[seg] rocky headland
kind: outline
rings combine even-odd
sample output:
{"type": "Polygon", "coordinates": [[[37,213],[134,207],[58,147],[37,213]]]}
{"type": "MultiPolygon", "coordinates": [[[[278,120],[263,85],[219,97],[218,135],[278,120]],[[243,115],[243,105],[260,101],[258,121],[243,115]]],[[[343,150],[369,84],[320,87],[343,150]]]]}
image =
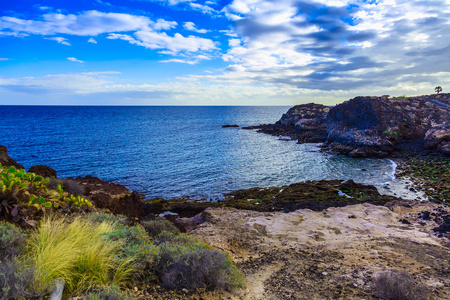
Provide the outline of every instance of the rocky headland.
{"type": "Polygon", "coordinates": [[[431,150],[450,155],[450,94],[435,94],[413,97],[392,97],[387,96],[375,97],[356,97],[333,107],[329,107],[317,104],[307,104],[294,106],[274,124],[247,127],[243,129],[257,129],[262,132],[277,135],[288,136],[299,141],[299,143],[323,143],[322,147],[324,151],[336,154],[342,154],[354,157],[384,157],[413,144],[416,149],[431,150]]]}

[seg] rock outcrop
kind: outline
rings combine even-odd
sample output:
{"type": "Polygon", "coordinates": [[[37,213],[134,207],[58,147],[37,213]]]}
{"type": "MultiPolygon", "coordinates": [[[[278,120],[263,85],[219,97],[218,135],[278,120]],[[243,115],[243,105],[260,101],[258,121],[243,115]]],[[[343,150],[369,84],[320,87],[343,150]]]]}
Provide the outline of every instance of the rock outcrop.
{"type": "Polygon", "coordinates": [[[55,170],[52,168],[45,165],[35,165],[37,166],[33,166],[27,171],[46,177],[50,177],[57,178],[57,174],[55,170]]]}
{"type": "Polygon", "coordinates": [[[83,196],[92,201],[97,208],[104,208],[116,214],[122,214],[134,218],[140,218],[144,213],[142,200],[143,196],[136,192],[130,192],[125,186],[118,184],[108,182],[92,176],[83,177],[72,178],[68,179],[83,187],[83,196]]]}
{"type": "MultiPolygon", "coordinates": [[[[290,136],[291,138],[299,140],[299,142],[308,143],[316,143],[325,142],[327,135],[326,117],[330,109],[331,108],[320,104],[309,103],[309,104],[298,105],[290,108],[286,114],[284,114],[280,120],[274,124],[264,125],[259,128],[261,132],[277,135],[290,136]]],[[[249,129],[253,129],[250,126],[249,129]]]]}
{"type": "Polygon", "coordinates": [[[354,157],[369,156],[383,157],[392,152],[400,142],[425,139],[427,135],[431,137],[428,149],[438,149],[438,144],[445,140],[445,132],[450,133],[447,127],[441,127],[450,121],[450,109],[431,101],[436,95],[408,98],[370,97],[357,97],[332,108],[327,116],[327,130],[328,134],[324,149],[341,154],[347,154],[354,157]],[[430,131],[438,134],[433,135],[430,131]]]}
{"type": "Polygon", "coordinates": [[[388,96],[376,97],[357,97],[342,103],[332,108],[317,104],[309,104],[294,106],[277,122],[271,125],[261,125],[260,131],[271,134],[289,136],[296,139],[301,143],[310,142],[323,142],[323,149],[328,152],[348,155],[352,157],[383,157],[394,151],[402,143],[406,141],[423,141],[426,149],[431,149],[450,155],[450,94],[437,94],[414,97],[396,97],[392,98],[388,96]]]}
{"type": "Polygon", "coordinates": [[[7,153],[7,149],[5,146],[1,145],[0,146],[0,161],[1,165],[9,167],[13,166],[19,169],[24,169],[24,167],[20,164],[18,163],[10,157],[9,156],[7,153]]]}

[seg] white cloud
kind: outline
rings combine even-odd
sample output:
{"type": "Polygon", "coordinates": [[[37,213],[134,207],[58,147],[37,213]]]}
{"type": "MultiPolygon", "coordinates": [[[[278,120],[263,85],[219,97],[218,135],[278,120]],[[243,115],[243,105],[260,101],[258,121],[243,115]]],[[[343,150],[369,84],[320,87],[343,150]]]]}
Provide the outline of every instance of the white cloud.
{"type": "Polygon", "coordinates": [[[79,60],[74,57],[68,57],[67,60],[74,62],[80,63],[84,63],[84,61],[79,60]]]}
{"type": "Polygon", "coordinates": [[[193,65],[198,63],[198,61],[196,60],[193,61],[180,59],[169,59],[167,60],[163,60],[158,62],[165,63],[183,63],[193,65]]]}
{"type": "Polygon", "coordinates": [[[160,30],[169,30],[176,27],[179,24],[175,21],[167,21],[163,19],[158,19],[156,23],[152,26],[155,30],[159,31],[160,30]]]}
{"type": "Polygon", "coordinates": [[[129,35],[117,34],[110,34],[107,39],[119,39],[127,41],[131,43],[151,49],[166,49],[174,53],[185,51],[187,52],[210,51],[217,48],[212,40],[191,36],[185,37],[178,33],[176,33],[173,37],[168,35],[164,32],[162,33],[150,31],[139,31],[134,34],[136,38],[129,35]]]}
{"type": "MultiPolygon", "coordinates": [[[[119,13],[105,13],[97,11],[87,11],[77,15],[71,14],[44,14],[41,20],[26,20],[13,17],[0,17],[0,35],[14,35],[31,34],[48,35],[63,34],[84,36],[96,36],[100,34],[109,33],[108,39],[118,39],[128,41],[129,43],[145,47],[149,49],[165,49],[173,53],[184,52],[210,51],[216,49],[215,43],[211,40],[198,37],[192,35],[185,37],[178,32],[171,36],[161,30],[170,30],[176,27],[178,23],[174,21],[168,21],[160,18],[155,22],[146,17],[119,13]]],[[[65,45],[70,45],[66,38],[58,37],[50,37],[46,39],[54,40],[65,45]]],[[[203,33],[207,30],[193,28],[189,22],[188,27],[198,33],[203,33]]],[[[90,37],[88,43],[97,43],[94,38],[90,37]]]]}
{"type": "Polygon", "coordinates": [[[1,58],[0,56],[0,61],[9,61],[12,59],[6,58],[1,58]]]}
{"type": "Polygon", "coordinates": [[[205,5],[203,5],[196,3],[192,2],[188,5],[194,10],[196,10],[201,12],[205,14],[210,14],[210,15],[219,13],[214,9],[209,6],[205,5]]]}
{"type": "Polygon", "coordinates": [[[95,36],[104,33],[121,32],[141,30],[150,27],[155,23],[146,17],[120,13],[105,13],[93,10],[84,12],[78,15],[70,14],[66,15],[57,13],[45,14],[42,16],[42,20],[38,21],[34,20],[26,20],[8,16],[0,17],[0,31],[44,35],[65,34],[85,36],[95,36]]]}
{"type": "Polygon", "coordinates": [[[52,40],[64,45],[71,46],[71,45],[68,41],[67,43],[67,39],[62,37],[53,37],[49,38],[45,38],[45,39],[50,40],[52,40]]]}
{"type": "Polygon", "coordinates": [[[209,31],[205,29],[197,29],[194,23],[192,22],[185,22],[183,25],[183,26],[186,30],[193,31],[199,33],[206,33],[209,31]]]}
{"type": "Polygon", "coordinates": [[[314,88],[330,90],[355,90],[363,87],[370,88],[376,86],[384,88],[406,81],[413,86],[418,82],[433,82],[433,76],[421,76],[424,72],[431,69],[437,72],[450,67],[450,63],[443,58],[448,51],[448,41],[450,37],[450,14],[443,9],[446,5],[444,1],[426,2],[418,0],[381,0],[377,1],[343,0],[290,0],[278,1],[256,0],[234,0],[222,10],[229,19],[235,23],[235,28],[231,29],[237,39],[230,39],[228,43],[230,49],[222,55],[223,60],[231,64],[221,75],[213,75],[198,78],[219,81],[276,84],[301,88],[314,88]],[[405,78],[404,73],[412,75],[405,78]],[[439,65],[438,60],[446,66],[439,65]]]}

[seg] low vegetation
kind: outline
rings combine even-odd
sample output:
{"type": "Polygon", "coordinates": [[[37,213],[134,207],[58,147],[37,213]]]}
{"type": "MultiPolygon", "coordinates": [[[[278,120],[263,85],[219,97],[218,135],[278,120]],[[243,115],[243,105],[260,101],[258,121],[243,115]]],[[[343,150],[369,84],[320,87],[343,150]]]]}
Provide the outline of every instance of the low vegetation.
{"type": "Polygon", "coordinates": [[[49,179],[35,174],[31,172],[27,172],[23,169],[17,169],[14,167],[3,167],[0,163],[0,219],[2,219],[28,225],[35,226],[37,223],[46,213],[58,210],[68,211],[73,208],[80,210],[86,210],[93,206],[91,202],[79,196],[74,195],[64,191],[60,183],[54,188],[48,188],[49,179]]]}
{"type": "Polygon", "coordinates": [[[426,300],[428,297],[428,292],[425,286],[421,285],[416,285],[413,278],[409,273],[405,271],[390,270],[381,273],[376,277],[375,282],[374,292],[375,296],[379,297],[383,299],[402,300],[426,300]]]}
{"type": "Polygon", "coordinates": [[[101,213],[92,213],[85,216],[58,217],[54,215],[45,216],[37,226],[25,230],[8,223],[0,223],[1,258],[0,262],[0,288],[3,292],[0,299],[10,299],[40,297],[50,292],[56,279],[63,279],[65,283],[64,292],[65,297],[85,295],[85,299],[131,299],[123,288],[148,284],[158,284],[170,289],[188,289],[203,288],[207,290],[223,289],[230,290],[244,285],[244,277],[225,253],[200,242],[195,237],[181,233],[171,223],[164,219],[158,219],[131,226],[129,220],[124,216],[101,213]]]}

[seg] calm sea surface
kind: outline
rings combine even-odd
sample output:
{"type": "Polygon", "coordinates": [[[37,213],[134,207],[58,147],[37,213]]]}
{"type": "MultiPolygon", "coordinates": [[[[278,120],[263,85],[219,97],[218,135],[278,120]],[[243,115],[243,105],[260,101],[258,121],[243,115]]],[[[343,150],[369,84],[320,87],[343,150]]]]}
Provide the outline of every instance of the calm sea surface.
{"type": "Polygon", "coordinates": [[[185,195],[197,197],[215,197],[227,192],[244,188],[278,186],[302,181],[326,179],[352,179],[358,182],[379,185],[392,180],[394,170],[392,161],[383,159],[353,159],[328,155],[319,152],[316,144],[297,144],[293,141],[283,141],[276,137],[249,130],[234,128],[221,128],[225,124],[235,124],[245,126],[276,122],[289,107],[65,107],[43,106],[0,106],[0,143],[8,148],[8,154],[28,169],[31,165],[44,164],[56,169],[59,177],[73,177],[91,175],[110,181],[122,184],[147,196],[169,198],[185,195]]]}

